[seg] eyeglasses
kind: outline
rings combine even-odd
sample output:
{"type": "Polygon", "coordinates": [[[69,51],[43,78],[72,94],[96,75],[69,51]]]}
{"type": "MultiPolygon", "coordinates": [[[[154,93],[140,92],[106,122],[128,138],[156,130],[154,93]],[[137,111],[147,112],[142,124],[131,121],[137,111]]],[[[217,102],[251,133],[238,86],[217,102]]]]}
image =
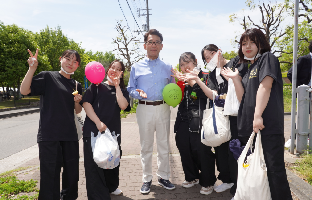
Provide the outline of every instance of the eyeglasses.
{"type": "Polygon", "coordinates": [[[154,42],[152,41],[147,41],[146,44],[149,45],[154,45],[152,44],[157,45],[159,45],[163,43],[159,41],[154,42]]]}

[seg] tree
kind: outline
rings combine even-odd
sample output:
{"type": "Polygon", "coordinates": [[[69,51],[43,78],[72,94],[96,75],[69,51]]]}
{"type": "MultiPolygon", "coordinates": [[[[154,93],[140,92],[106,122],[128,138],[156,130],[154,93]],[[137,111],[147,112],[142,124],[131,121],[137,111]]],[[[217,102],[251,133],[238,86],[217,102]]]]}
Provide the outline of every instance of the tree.
{"type": "MultiPolygon", "coordinates": [[[[4,26],[6,25],[1,24],[0,29],[0,47],[1,51],[0,54],[1,62],[0,60],[1,81],[2,87],[7,86],[7,88],[12,87],[18,89],[17,94],[19,93],[19,88],[20,84],[28,69],[28,65],[27,60],[29,56],[27,49],[35,50],[38,46],[34,41],[34,37],[33,33],[24,29],[20,28],[16,25],[10,25],[4,26]]],[[[40,66],[37,68],[41,68],[46,61],[45,57],[39,56],[38,59],[40,62],[40,66]]],[[[16,97],[15,89],[14,91],[16,97]]]]}
{"type": "Polygon", "coordinates": [[[130,71],[131,69],[132,64],[141,60],[144,56],[145,55],[141,53],[137,42],[136,41],[136,37],[132,36],[133,37],[128,37],[126,33],[126,32],[131,30],[127,29],[124,25],[123,27],[120,22],[117,22],[117,24],[115,28],[118,32],[118,36],[114,40],[113,38],[113,43],[117,45],[117,48],[113,50],[116,51],[118,55],[122,57],[126,60],[126,65],[125,63],[126,70],[130,71]]]}
{"type": "MultiPolygon", "coordinates": [[[[298,43],[297,56],[299,57],[308,54],[309,52],[308,46],[310,41],[312,41],[312,22],[311,24],[312,18],[312,0],[299,0],[299,11],[298,15],[299,19],[298,28],[298,43]]],[[[294,25],[289,26],[285,36],[277,44],[277,45],[281,52],[280,62],[282,71],[286,71],[292,66],[293,62],[293,45],[294,29],[294,25]]],[[[289,10],[291,10],[292,15],[294,15],[294,4],[288,0],[284,0],[289,10]]]]}
{"type": "Polygon", "coordinates": [[[236,57],[238,54],[237,52],[233,51],[229,52],[225,52],[224,54],[222,54],[225,59],[229,60],[236,57]]]}
{"type": "MultiPolygon", "coordinates": [[[[285,3],[279,3],[275,2],[275,4],[270,1],[266,5],[264,2],[255,4],[253,0],[246,0],[246,6],[251,10],[256,10],[257,7],[261,14],[261,22],[256,22],[249,16],[243,16],[243,18],[240,18],[235,14],[230,15],[230,22],[239,21],[244,30],[246,30],[249,28],[255,27],[263,31],[265,35],[268,42],[273,50],[272,53],[278,53],[277,57],[281,56],[280,55],[280,50],[274,48],[276,44],[276,42],[280,40],[286,33],[289,29],[281,27],[281,23],[285,20],[284,15],[288,13],[287,7],[285,3]],[[248,20],[247,22],[246,17],[248,20]]],[[[235,42],[237,42],[237,36],[235,42]]]]}
{"type": "Polygon", "coordinates": [[[46,70],[59,71],[60,69],[59,59],[62,54],[62,52],[68,49],[70,49],[70,42],[68,38],[63,34],[61,29],[59,26],[54,30],[51,28],[47,27],[36,34],[36,40],[39,46],[39,54],[48,56],[47,57],[50,65],[44,70],[46,70]]]}

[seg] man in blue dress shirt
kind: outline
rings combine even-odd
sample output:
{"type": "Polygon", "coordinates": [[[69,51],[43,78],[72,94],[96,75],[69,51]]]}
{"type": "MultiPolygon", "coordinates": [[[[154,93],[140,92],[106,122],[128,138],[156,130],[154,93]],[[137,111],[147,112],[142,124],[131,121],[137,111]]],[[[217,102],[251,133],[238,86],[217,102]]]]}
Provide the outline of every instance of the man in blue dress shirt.
{"type": "Polygon", "coordinates": [[[165,188],[169,190],[175,189],[175,187],[169,180],[170,175],[169,156],[169,144],[170,122],[170,107],[163,100],[162,92],[165,86],[170,83],[175,83],[175,79],[171,75],[172,66],[159,59],[159,53],[163,47],[162,43],[163,39],[162,34],[155,29],[152,29],[144,35],[144,48],[147,53],[146,57],[140,61],[134,64],[131,68],[130,77],[127,89],[131,97],[139,99],[139,103],[136,114],[139,127],[141,150],[141,159],[143,171],[143,184],[140,191],[143,195],[149,193],[152,181],[152,160],[154,137],[154,133],[156,130],[157,156],[157,162],[158,168],[157,173],[158,179],[158,183],[165,188]]]}

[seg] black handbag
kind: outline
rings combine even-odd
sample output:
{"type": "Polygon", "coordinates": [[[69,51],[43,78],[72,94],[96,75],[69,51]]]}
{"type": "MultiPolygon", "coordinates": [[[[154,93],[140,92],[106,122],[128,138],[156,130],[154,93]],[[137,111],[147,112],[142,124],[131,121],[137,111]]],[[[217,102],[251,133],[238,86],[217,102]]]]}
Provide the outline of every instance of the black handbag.
{"type": "Polygon", "coordinates": [[[201,128],[201,125],[200,110],[194,109],[190,110],[189,110],[187,114],[188,114],[189,127],[189,131],[194,132],[198,132],[198,134],[201,128]]]}
{"type": "MultiPolygon", "coordinates": [[[[191,109],[187,111],[188,120],[189,124],[189,131],[191,132],[195,132],[200,133],[201,128],[200,105],[200,99],[198,99],[199,101],[199,108],[197,109],[191,109]]],[[[187,108],[188,110],[189,103],[188,90],[186,90],[186,97],[185,95],[187,102],[187,108]]]]}

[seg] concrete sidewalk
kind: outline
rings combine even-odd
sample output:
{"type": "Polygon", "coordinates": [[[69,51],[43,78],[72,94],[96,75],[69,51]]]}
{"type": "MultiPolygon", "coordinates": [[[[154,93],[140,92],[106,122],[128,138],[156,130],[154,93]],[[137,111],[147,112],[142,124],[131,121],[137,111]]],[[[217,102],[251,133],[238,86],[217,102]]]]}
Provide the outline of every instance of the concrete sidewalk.
{"type": "MultiPolygon", "coordinates": [[[[173,109],[171,113],[170,142],[170,153],[171,181],[176,187],[174,191],[169,191],[159,186],[157,182],[156,171],[157,167],[156,158],[156,145],[154,142],[153,169],[154,174],[151,191],[148,195],[142,195],[139,191],[142,185],[142,170],[140,158],[140,147],[138,126],[136,122],[136,115],[132,114],[122,120],[121,138],[122,140],[121,147],[123,151],[120,167],[120,184],[119,188],[123,191],[123,196],[111,196],[113,200],[142,199],[202,199],[225,200],[230,200],[232,197],[228,190],[222,193],[218,193],[214,192],[209,195],[201,195],[199,191],[201,187],[198,185],[187,189],[182,187],[181,184],[184,180],[184,175],[181,163],[179,152],[175,144],[175,135],[173,132],[173,127],[176,115],[176,109],[173,109]]],[[[18,177],[24,179],[32,179],[40,181],[38,152],[37,145],[17,154],[4,159],[0,160],[0,166],[7,170],[15,169],[19,167],[30,167],[27,169],[19,172],[18,177]],[[16,162],[16,160],[20,160],[20,162],[16,162]]],[[[312,186],[306,183],[301,179],[288,170],[287,172],[289,181],[294,199],[298,199],[303,200],[308,199],[312,199],[312,186]]],[[[83,149],[82,140],[80,140],[80,160],[79,165],[80,169],[79,178],[79,200],[87,200],[87,195],[85,181],[83,160],[83,149]]],[[[297,159],[295,157],[285,152],[285,160],[287,159],[292,162],[297,159]]],[[[285,137],[288,139],[286,128],[290,123],[285,117],[285,137]]],[[[222,182],[217,181],[217,185],[222,182]]]]}

